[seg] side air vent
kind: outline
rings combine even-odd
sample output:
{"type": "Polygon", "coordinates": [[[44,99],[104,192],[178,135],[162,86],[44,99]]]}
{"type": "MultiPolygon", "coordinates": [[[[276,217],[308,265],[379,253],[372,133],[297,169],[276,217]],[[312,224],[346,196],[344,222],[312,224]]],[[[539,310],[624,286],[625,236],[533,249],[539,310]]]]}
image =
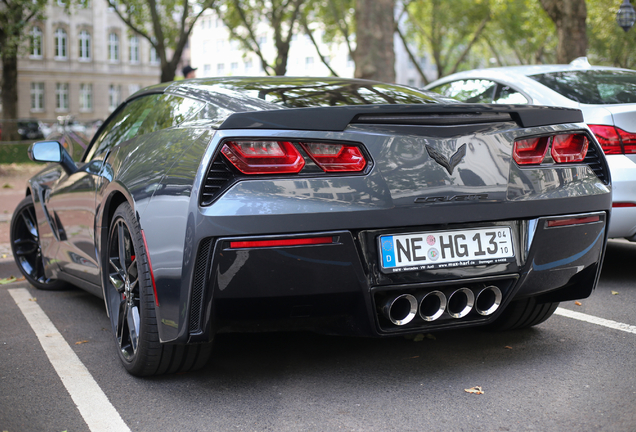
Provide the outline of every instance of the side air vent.
{"type": "Polygon", "coordinates": [[[205,289],[207,282],[207,272],[210,253],[210,247],[212,242],[212,238],[206,238],[201,241],[198,249],[194,272],[190,312],[189,329],[190,334],[201,332],[201,314],[203,307],[205,289]]]}
{"type": "Polygon", "coordinates": [[[351,123],[364,124],[389,124],[412,125],[429,125],[433,126],[438,125],[461,125],[487,123],[509,122],[514,121],[509,113],[490,113],[476,112],[474,113],[422,114],[406,115],[358,115],[351,123]]]}
{"type": "Polygon", "coordinates": [[[218,193],[227,183],[233,179],[234,175],[223,158],[218,156],[211,165],[206,177],[201,196],[200,205],[203,206],[208,206],[211,204],[218,193]]]}
{"type": "Polygon", "coordinates": [[[600,156],[599,151],[594,145],[590,145],[588,149],[587,154],[583,162],[588,165],[602,182],[607,185],[609,184],[609,178],[607,174],[608,168],[606,164],[600,156]]]}

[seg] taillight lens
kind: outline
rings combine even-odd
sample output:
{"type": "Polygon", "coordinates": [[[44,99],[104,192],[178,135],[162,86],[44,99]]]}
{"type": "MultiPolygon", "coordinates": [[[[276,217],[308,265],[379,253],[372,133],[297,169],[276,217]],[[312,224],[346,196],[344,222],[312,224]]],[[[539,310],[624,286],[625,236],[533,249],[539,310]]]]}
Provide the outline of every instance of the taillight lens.
{"type": "Polygon", "coordinates": [[[221,151],[234,166],[240,171],[245,174],[263,174],[296,173],[300,172],[304,166],[305,162],[302,156],[292,143],[284,141],[230,141],[225,143],[221,151]]]}
{"type": "Polygon", "coordinates": [[[617,127],[605,125],[589,125],[589,126],[596,136],[603,149],[604,153],[609,155],[614,154],[632,154],[636,153],[636,133],[631,133],[617,127]]]}
{"type": "Polygon", "coordinates": [[[514,160],[520,165],[533,164],[538,164],[542,162],[545,156],[548,147],[549,137],[539,137],[537,138],[532,138],[520,140],[514,142],[513,155],[514,160]]]}
{"type": "Polygon", "coordinates": [[[333,236],[325,236],[323,237],[300,238],[290,239],[262,240],[242,241],[234,241],[230,242],[230,248],[249,248],[272,247],[298,246],[305,245],[314,245],[329,244],[333,243],[333,236]]]}
{"type": "Polygon", "coordinates": [[[583,161],[587,153],[589,142],[588,138],[582,134],[563,134],[553,136],[552,141],[551,154],[556,163],[579,162],[583,161]]]}
{"type": "Polygon", "coordinates": [[[326,143],[300,143],[302,147],[317,165],[327,172],[360,172],[366,167],[366,161],[364,156],[358,147],[349,145],[326,143]]]}

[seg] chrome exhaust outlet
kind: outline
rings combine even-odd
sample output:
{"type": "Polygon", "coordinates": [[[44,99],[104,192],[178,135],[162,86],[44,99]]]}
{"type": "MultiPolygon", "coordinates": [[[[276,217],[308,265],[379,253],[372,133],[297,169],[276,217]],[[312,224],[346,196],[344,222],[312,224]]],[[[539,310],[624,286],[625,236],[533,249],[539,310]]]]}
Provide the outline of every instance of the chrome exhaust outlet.
{"type": "Polygon", "coordinates": [[[498,309],[501,303],[502,299],[502,294],[499,288],[493,285],[494,286],[489,286],[481,290],[477,295],[475,303],[475,309],[480,315],[485,316],[491,315],[493,313],[498,309]]]}
{"type": "Polygon", "coordinates": [[[446,308],[447,302],[446,296],[440,291],[432,291],[423,296],[420,301],[419,310],[419,316],[425,321],[430,322],[439,318],[444,312],[446,308]]]}
{"type": "Polygon", "coordinates": [[[469,288],[460,288],[452,293],[448,298],[446,310],[452,318],[463,318],[472,310],[475,299],[474,293],[469,288]]]}
{"type": "Polygon", "coordinates": [[[413,295],[407,294],[403,294],[393,298],[387,299],[382,308],[383,314],[395,325],[399,326],[406,325],[414,319],[417,313],[418,307],[417,299],[413,295]]]}

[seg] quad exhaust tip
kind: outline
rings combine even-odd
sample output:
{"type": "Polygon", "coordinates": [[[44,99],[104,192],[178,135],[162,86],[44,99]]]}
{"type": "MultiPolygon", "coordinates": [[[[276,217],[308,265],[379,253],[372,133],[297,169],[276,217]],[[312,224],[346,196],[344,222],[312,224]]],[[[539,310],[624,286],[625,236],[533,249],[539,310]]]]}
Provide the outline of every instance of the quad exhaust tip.
{"type": "Polygon", "coordinates": [[[419,316],[425,321],[430,322],[439,318],[445,311],[447,304],[446,296],[440,291],[433,291],[426,294],[421,298],[419,308],[419,316]]]}
{"type": "Polygon", "coordinates": [[[485,316],[491,315],[493,313],[498,309],[501,303],[502,299],[502,294],[499,288],[493,285],[482,289],[477,295],[475,302],[475,309],[480,315],[485,316]]]}
{"type": "Polygon", "coordinates": [[[475,297],[474,293],[469,288],[460,288],[449,295],[447,306],[447,311],[451,317],[456,319],[465,317],[473,308],[475,297]]]}
{"type": "Polygon", "coordinates": [[[382,308],[383,313],[394,325],[401,326],[410,323],[416,316],[418,309],[418,304],[417,300],[413,295],[407,294],[403,294],[393,298],[389,298],[384,304],[382,308]]]}
{"type": "Polygon", "coordinates": [[[446,312],[451,318],[458,319],[465,317],[474,309],[479,315],[488,316],[492,314],[500,307],[502,300],[502,291],[496,286],[492,285],[481,289],[476,296],[471,289],[465,287],[455,290],[447,298],[443,292],[436,290],[429,292],[418,298],[410,294],[403,294],[387,298],[381,308],[383,315],[395,325],[400,326],[408,324],[418,315],[423,321],[430,322],[437,320],[446,312]]]}

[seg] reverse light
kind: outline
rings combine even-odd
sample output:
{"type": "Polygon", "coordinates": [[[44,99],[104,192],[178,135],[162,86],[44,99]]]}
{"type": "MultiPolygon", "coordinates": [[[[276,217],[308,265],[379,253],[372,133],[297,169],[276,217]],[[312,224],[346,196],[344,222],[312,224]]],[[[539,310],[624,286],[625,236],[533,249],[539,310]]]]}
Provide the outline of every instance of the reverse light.
{"type": "Polygon", "coordinates": [[[272,247],[308,245],[330,244],[333,243],[333,236],[325,236],[323,237],[300,238],[288,239],[266,240],[242,241],[230,241],[230,248],[234,249],[239,248],[249,248],[272,247]]]}
{"type": "Polygon", "coordinates": [[[551,154],[556,163],[579,162],[584,161],[589,145],[589,140],[584,134],[560,134],[552,137],[552,141],[551,154]]]}
{"type": "Polygon", "coordinates": [[[518,165],[537,164],[542,162],[546,154],[550,137],[539,137],[535,138],[532,138],[514,141],[513,158],[518,165]]]}
{"type": "Polygon", "coordinates": [[[366,161],[362,153],[358,147],[344,144],[320,143],[299,143],[302,147],[317,165],[327,172],[360,172],[366,167],[366,161]]]}
{"type": "Polygon", "coordinates": [[[292,143],[285,141],[227,141],[221,151],[232,164],[240,171],[245,174],[267,174],[290,173],[297,173],[301,171],[305,163],[302,156],[292,143]]]}
{"type": "Polygon", "coordinates": [[[589,125],[590,129],[593,131],[602,147],[603,150],[606,155],[617,154],[632,154],[636,153],[636,133],[627,132],[617,127],[605,125],[589,125]]]}

